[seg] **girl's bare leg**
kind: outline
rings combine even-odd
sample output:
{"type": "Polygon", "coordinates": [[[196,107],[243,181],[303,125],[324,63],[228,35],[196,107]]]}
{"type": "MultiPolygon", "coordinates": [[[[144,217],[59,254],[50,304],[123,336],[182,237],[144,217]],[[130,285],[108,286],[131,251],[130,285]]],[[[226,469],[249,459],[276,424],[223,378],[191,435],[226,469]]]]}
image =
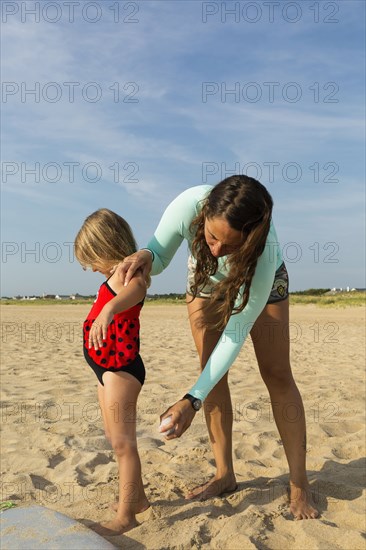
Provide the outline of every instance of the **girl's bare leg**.
{"type": "MultiPolygon", "coordinates": [[[[104,402],[104,386],[98,382],[98,398],[102,414],[103,422],[105,433],[106,438],[111,444],[111,437],[109,432],[109,428],[107,424],[107,420],[104,402]]],[[[141,478],[140,494],[145,495],[141,502],[141,506],[136,510],[136,513],[141,513],[147,510],[151,506],[145,494],[141,478]]],[[[117,502],[113,502],[111,505],[111,509],[117,513],[118,507],[118,499],[117,502]]]]}
{"type": "Polygon", "coordinates": [[[290,510],[296,519],[311,519],[318,516],[309,488],[306,472],[306,436],[305,415],[301,397],[292,375],[289,354],[289,302],[285,301],[267,305],[257,320],[251,332],[252,339],[261,375],[269,391],[274,418],[281,437],[289,466],[290,476],[290,510]]]}
{"type": "Polygon", "coordinates": [[[103,425],[105,433],[105,436],[109,443],[111,442],[111,439],[107,422],[107,418],[105,409],[104,400],[104,386],[98,381],[98,385],[97,389],[98,393],[98,399],[100,407],[102,413],[103,425]]]}
{"type": "Polygon", "coordinates": [[[104,387],[101,393],[102,397],[102,413],[107,425],[106,433],[110,434],[110,441],[115,452],[119,471],[119,501],[116,516],[112,521],[93,525],[93,529],[102,535],[119,535],[131,529],[137,525],[135,515],[147,502],[146,496],[143,489],[141,477],[141,465],[137,449],[136,432],[136,405],[138,395],[141,389],[141,385],[136,378],[127,373],[120,372],[116,373],[106,372],[103,376],[104,387]]]}
{"type": "MultiPolygon", "coordinates": [[[[186,497],[190,498],[207,499],[236,489],[237,485],[233,468],[232,455],[232,435],[233,415],[227,375],[226,374],[210,393],[204,403],[204,409],[206,422],[217,469],[216,475],[206,483],[193,489],[186,497]]],[[[205,314],[204,309],[208,299],[196,298],[191,302],[191,296],[187,296],[187,304],[192,333],[199,357],[202,370],[221,336],[220,331],[210,331],[199,325],[205,314]]]]}

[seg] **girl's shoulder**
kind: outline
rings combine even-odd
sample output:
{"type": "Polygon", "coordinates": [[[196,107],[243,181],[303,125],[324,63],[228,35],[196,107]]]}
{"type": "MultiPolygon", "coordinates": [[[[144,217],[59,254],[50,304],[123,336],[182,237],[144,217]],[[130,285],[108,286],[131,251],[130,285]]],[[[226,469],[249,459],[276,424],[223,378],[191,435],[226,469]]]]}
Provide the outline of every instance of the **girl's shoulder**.
{"type": "MultiPolygon", "coordinates": [[[[105,281],[104,285],[108,286],[110,290],[112,290],[113,293],[117,294],[126,289],[126,288],[119,278],[118,274],[119,273],[115,272],[107,279],[109,280],[105,281]]],[[[138,270],[133,276],[131,280],[131,282],[140,280],[144,282],[146,285],[146,282],[143,276],[142,271],[138,270]]]]}
{"type": "Polygon", "coordinates": [[[124,288],[123,284],[119,279],[116,272],[114,272],[104,283],[104,285],[108,287],[113,293],[117,294],[124,288]]]}

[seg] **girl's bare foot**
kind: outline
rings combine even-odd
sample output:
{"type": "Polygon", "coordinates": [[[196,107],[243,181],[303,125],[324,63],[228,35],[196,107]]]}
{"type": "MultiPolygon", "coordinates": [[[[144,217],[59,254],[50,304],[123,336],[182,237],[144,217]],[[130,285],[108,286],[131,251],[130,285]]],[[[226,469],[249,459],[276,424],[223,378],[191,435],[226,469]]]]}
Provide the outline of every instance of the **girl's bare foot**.
{"type": "Polygon", "coordinates": [[[220,478],[216,476],[214,477],[204,484],[196,487],[191,491],[187,494],[186,499],[192,499],[207,500],[207,499],[219,496],[223,496],[230,493],[235,492],[238,488],[234,474],[228,474],[227,476],[220,478]]]}
{"type": "Polygon", "coordinates": [[[309,519],[314,519],[318,517],[319,513],[315,506],[312,496],[310,486],[302,487],[296,485],[290,481],[290,510],[296,520],[309,519]]]}
{"type": "Polygon", "coordinates": [[[90,526],[91,530],[92,529],[100,535],[104,537],[107,536],[115,536],[120,535],[134,528],[140,524],[134,519],[130,520],[122,521],[116,518],[108,522],[99,523],[95,523],[90,526]]]}
{"type": "MultiPolygon", "coordinates": [[[[145,511],[150,507],[150,503],[145,495],[144,498],[137,504],[135,512],[137,514],[143,513],[145,511]]],[[[113,511],[117,512],[118,510],[118,500],[110,505],[110,507],[113,511]]]]}

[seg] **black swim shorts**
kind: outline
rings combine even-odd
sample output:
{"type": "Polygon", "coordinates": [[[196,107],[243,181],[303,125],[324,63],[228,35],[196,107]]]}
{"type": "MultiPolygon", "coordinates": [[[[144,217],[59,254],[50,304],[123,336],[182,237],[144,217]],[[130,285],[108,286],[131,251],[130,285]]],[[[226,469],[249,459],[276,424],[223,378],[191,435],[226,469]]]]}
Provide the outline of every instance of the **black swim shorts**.
{"type": "Polygon", "coordinates": [[[124,372],[128,373],[132,375],[143,385],[145,380],[146,371],[142,359],[139,354],[132,362],[125,366],[117,369],[107,369],[100,366],[95,363],[90,357],[84,346],[84,355],[87,362],[92,369],[95,373],[100,383],[104,386],[103,379],[103,374],[108,371],[113,372],[124,372]]]}

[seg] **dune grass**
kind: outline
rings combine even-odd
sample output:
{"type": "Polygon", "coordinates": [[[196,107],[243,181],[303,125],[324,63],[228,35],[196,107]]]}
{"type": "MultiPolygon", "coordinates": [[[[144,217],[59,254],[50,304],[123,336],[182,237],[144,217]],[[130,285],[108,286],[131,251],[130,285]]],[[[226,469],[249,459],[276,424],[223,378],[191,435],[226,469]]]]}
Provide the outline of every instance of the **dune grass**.
{"type": "Polygon", "coordinates": [[[354,292],[342,292],[332,295],[308,295],[290,294],[290,305],[306,304],[314,304],[321,307],[348,307],[365,306],[366,302],[366,292],[354,292]]]}
{"type": "MultiPolygon", "coordinates": [[[[322,307],[358,307],[366,305],[366,292],[342,292],[332,295],[326,295],[290,294],[290,305],[304,305],[313,304],[322,307]]],[[[57,305],[61,306],[66,305],[89,305],[93,303],[94,298],[86,298],[88,299],[68,300],[45,299],[31,300],[22,300],[2,299],[0,303],[3,305],[21,305],[30,306],[57,305]]],[[[156,305],[184,305],[186,302],[182,294],[178,297],[169,297],[147,298],[145,301],[145,306],[156,305]]]]}
{"type": "Polygon", "coordinates": [[[92,304],[96,298],[89,298],[91,299],[76,300],[66,299],[68,300],[47,299],[25,300],[1,299],[1,305],[18,305],[29,306],[60,305],[83,305],[92,304]]]}

